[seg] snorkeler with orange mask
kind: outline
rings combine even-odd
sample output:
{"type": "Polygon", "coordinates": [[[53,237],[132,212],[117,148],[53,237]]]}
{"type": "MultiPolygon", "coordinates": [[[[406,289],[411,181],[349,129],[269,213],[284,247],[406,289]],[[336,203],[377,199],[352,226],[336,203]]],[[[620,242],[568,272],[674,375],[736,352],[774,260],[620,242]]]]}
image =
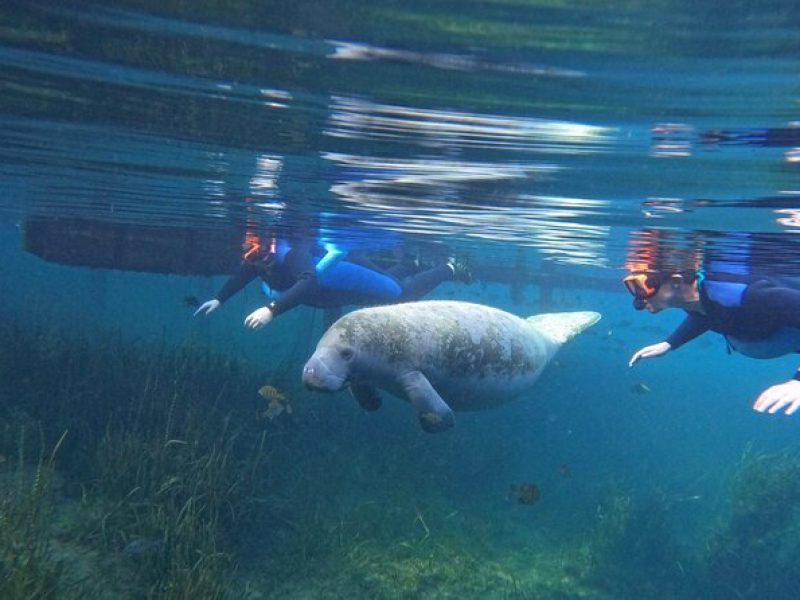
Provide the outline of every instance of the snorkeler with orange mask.
{"type": "MultiPolygon", "coordinates": [[[[666,309],[675,308],[685,310],[687,317],[665,340],[637,350],[629,360],[630,368],[642,359],[662,356],[708,331],[720,333],[725,337],[729,350],[754,358],[772,358],[800,351],[800,290],[776,278],[730,273],[716,273],[707,276],[703,269],[683,271],[669,269],[632,272],[622,282],[633,297],[634,309],[645,309],[654,314],[666,309]]],[[[789,380],[769,387],[759,395],[752,407],[759,412],[794,414],[800,407],[800,369],[789,380]]]]}
{"type": "Polygon", "coordinates": [[[298,236],[295,240],[282,239],[274,235],[267,235],[262,239],[249,232],[244,247],[244,252],[240,266],[215,297],[203,303],[193,314],[209,315],[256,278],[262,278],[264,291],[271,300],[268,304],[252,312],[243,322],[249,329],[258,329],[270,323],[275,317],[301,305],[330,309],[352,304],[361,305],[385,304],[419,299],[445,281],[470,282],[471,274],[466,263],[451,258],[439,265],[423,270],[401,262],[384,271],[366,260],[349,259],[347,252],[332,244],[321,245],[316,240],[298,236]]]}

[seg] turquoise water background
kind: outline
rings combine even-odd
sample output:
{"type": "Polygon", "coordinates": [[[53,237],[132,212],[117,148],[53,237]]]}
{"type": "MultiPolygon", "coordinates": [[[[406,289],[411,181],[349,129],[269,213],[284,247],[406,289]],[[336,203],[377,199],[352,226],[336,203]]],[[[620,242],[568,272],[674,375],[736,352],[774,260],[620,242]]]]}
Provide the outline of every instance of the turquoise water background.
{"type": "MultiPolygon", "coordinates": [[[[195,2],[135,0],[108,2],[1,2],[0,10],[0,277],[1,477],[19,484],[3,503],[1,515],[18,515],[19,497],[46,502],[49,519],[35,521],[39,565],[8,597],[81,597],[83,585],[99,597],[368,598],[793,598],[800,476],[796,417],[759,415],[750,408],[760,391],[793,375],[795,357],[758,361],[727,353],[723,338],[710,333],[672,354],[628,368],[631,353],[668,335],[683,315],[636,313],[619,281],[645,240],[657,238],[665,256],[746,248],[748,268],[798,275],[794,215],[799,177],[791,146],[704,142],[703,131],[793,127],[798,107],[797,58],[800,9],[790,2],[568,2],[531,0],[468,2],[195,2]],[[299,307],[258,332],[244,330],[242,319],[265,301],[255,283],[207,319],[194,319],[184,297],[211,298],[226,278],[170,275],[59,264],[23,250],[22,231],[32,217],[242,233],[247,224],[284,227],[322,213],[333,240],[365,233],[434,255],[451,252],[468,257],[479,279],[470,285],[446,282],[428,297],[480,302],[523,316],[551,310],[597,310],[603,321],[565,346],[529,394],[496,410],[458,415],[454,430],[434,436],[421,432],[409,407],[395,398],[368,415],[345,393],[324,397],[301,389],[300,371],[324,329],[322,312],[299,307]],[[129,410],[153,389],[127,352],[141,353],[153,374],[185,350],[190,358],[171,377],[197,381],[196,397],[173,395],[186,420],[185,441],[204,457],[216,447],[215,432],[237,431],[229,475],[251,466],[248,495],[195,520],[198,537],[155,517],[175,474],[165,468],[149,493],[145,474],[169,442],[157,407],[148,419],[129,410]],[[125,466],[140,477],[128,489],[103,484],[102,453],[123,438],[132,445],[125,466]],[[213,533],[224,563],[204,570],[213,583],[195,589],[190,557],[213,555],[200,541],[213,533]],[[67,429],[45,496],[25,479],[67,429]],[[294,412],[265,420],[258,388],[269,383],[290,398],[294,412]],[[62,373],[77,373],[98,365],[79,394],[67,395],[62,373]],[[535,482],[542,495],[532,506],[519,503],[511,488],[535,482]],[[512,283],[503,273],[525,263],[512,283]],[[549,269],[556,275],[546,283],[534,276],[549,269]]],[[[7,583],[26,570],[8,557],[19,555],[18,528],[0,526],[0,574],[7,583]]]]}

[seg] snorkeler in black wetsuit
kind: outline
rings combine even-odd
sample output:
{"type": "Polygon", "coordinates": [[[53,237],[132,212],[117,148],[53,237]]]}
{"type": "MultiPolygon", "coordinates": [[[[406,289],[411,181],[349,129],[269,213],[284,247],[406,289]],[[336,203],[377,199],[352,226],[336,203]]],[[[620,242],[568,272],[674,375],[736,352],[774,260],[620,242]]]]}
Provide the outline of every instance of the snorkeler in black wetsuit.
{"type": "MultiPolygon", "coordinates": [[[[634,308],[655,313],[668,308],[681,308],[687,312],[687,317],[666,340],[640,349],[630,358],[629,367],[641,359],[662,356],[710,330],[722,334],[731,349],[753,358],[772,358],[800,351],[800,291],[779,280],[765,277],[716,275],[707,278],[701,273],[639,273],[630,275],[624,279],[625,285],[634,297],[634,308]]],[[[785,409],[786,414],[792,414],[800,408],[800,370],[791,380],[770,387],[760,394],[753,408],[760,412],[775,413],[785,409]]]]}
{"type": "Polygon", "coordinates": [[[247,256],[236,273],[227,281],[216,297],[202,304],[194,314],[209,314],[259,276],[277,297],[267,305],[256,310],[245,319],[245,326],[255,330],[269,323],[273,318],[302,304],[319,308],[337,308],[350,304],[364,305],[400,302],[419,299],[444,281],[469,281],[467,266],[452,259],[446,263],[423,271],[417,271],[410,265],[400,263],[383,272],[367,261],[345,260],[343,254],[333,258],[318,250],[315,243],[303,240],[292,243],[272,239],[271,243],[247,256]]]}

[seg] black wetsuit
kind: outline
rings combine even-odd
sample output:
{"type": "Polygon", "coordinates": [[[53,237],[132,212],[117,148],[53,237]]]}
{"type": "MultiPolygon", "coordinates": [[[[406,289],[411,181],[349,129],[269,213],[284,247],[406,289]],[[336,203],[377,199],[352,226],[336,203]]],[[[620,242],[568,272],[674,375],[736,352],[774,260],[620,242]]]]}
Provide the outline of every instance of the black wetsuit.
{"type": "Polygon", "coordinates": [[[398,265],[390,269],[383,271],[365,261],[350,261],[373,271],[375,277],[388,277],[396,284],[397,294],[373,293],[350,289],[336,289],[323,285],[317,277],[315,266],[320,257],[316,255],[313,245],[302,244],[290,249],[281,260],[265,261],[260,259],[253,261],[243,261],[236,273],[229,279],[215,298],[223,303],[259,276],[272,289],[280,292],[280,296],[268,305],[274,317],[299,305],[305,305],[320,308],[336,308],[351,304],[362,305],[381,304],[419,299],[441,283],[453,279],[453,271],[449,266],[443,265],[419,272],[411,272],[409,265],[398,265]]]}
{"type": "MultiPolygon", "coordinates": [[[[777,279],[764,277],[736,278],[735,282],[708,278],[698,285],[700,301],[704,313],[687,311],[687,317],[667,339],[673,350],[710,330],[723,334],[734,349],[739,349],[733,339],[748,342],[767,341],[780,331],[790,328],[800,328],[800,289],[794,288],[777,279]]],[[[792,352],[800,351],[800,339],[798,345],[792,352]]]]}

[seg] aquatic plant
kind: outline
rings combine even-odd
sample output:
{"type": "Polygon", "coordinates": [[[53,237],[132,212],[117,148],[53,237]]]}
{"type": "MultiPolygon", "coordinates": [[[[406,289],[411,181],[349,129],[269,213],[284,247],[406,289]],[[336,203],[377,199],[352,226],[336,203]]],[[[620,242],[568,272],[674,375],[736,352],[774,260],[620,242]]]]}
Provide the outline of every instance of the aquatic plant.
{"type": "Polygon", "coordinates": [[[4,495],[0,499],[0,597],[11,600],[38,599],[64,597],[68,590],[68,580],[59,561],[53,556],[48,529],[48,523],[52,510],[52,486],[55,469],[55,457],[67,433],[64,433],[48,455],[42,443],[38,461],[34,466],[28,466],[24,452],[25,444],[25,429],[21,429],[19,435],[19,452],[14,471],[5,474],[4,495]]]}
{"type": "Polygon", "coordinates": [[[606,501],[598,506],[596,525],[584,548],[583,557],[585,564],[584,576],[598,588],[614,595],[652,597],[674,594],[693,588],[694,583],[687,573],[693,569],[690,557],[681,556],[672,534],[670,518],[672,505],[668,495],[658,490],[650,490],[646,496],[639,496],[621,487],[615,487],[606,501]]]}
{"type": "Polygon", "coordinates": [[[707,597],[726,598],[787,598],[796,596],[796,583],[800,575],[800,568],[796,559],[800,551],[800,455],[794,450],[771,453],[758,452],[748,447],[733,478],[730,517],[709,542],[707,557],[707,597]]]}
{"type": "Polygon", "coordinates": [[[97,490],[105,499],[120,498],[99,521],[98,534],[109,548],[131,559],[143,587],[151,594],[166,598],[217,598],[225,595],[224,571],[232,564],[229,536],[236,525],[245,520],[254,500],[248,479],[264,458],[263,442],[253,454],[252,462],[234,457],[235,436],[222,430],[218,442],[208,447],[182,439],[149,439],[139,433],[110,431],[100,444],[97,490]],[[126,477],[115,476],[120,468],[136,467],[131,473],[132,482],[126,493],[120,497],[118,490],[124,489],[126,477]]]}
{"type": "MultiPolygon", "coordinates": [[[[237,528],[244,527],[259,506],[258,493],[267,463],[267,430],[255,418],[259,381],[231,360],[188,343],[174,348],[164,343],[148,346],[109,335],[93,343],[77,333],[62,330],[26,332],[12,324],[0,323],[0,337],[14,338],[15,354],[0,350],[0,393],[10,401],[2,406],[3,415],[17,423],[41,423],[42,444],[55,438],[55,428],[67,426],[79,436],[58,440],[62,493],[81,496],[79,522],[69,524],[69,538],[90,548],[105,548],[106,569],[124,574],[129,587],[123,593],[158,598],[224,598],[230,587],[226,575],[235,565],[232,555],[237,528]]],[[[36,539],[45,540],[55,532],[43,525],[36,539]]],[[[22,453],[28,454],[30,442],[26,438],[17,443],[22,453]]],[[[0,452],[8,450],[7,434],[2,430],[0,452]]],[[[4,564],[4,572],[14,565],[4,564]]]]}
{"type": "Polygon", "coordinates": [[[244,524],[257,504],[256,490],[266,464],[266,431],[246,430],[247,419],[235,418],[224,408],[227,394],[241,392],[234,365],[193,349],[182,348],[151,365],[136,400],[129,404],[124,414],[111,418],[95,454],[93,490],[100,497],[114,503],[98,524],[97,533],[103,543],[133,564],[144,593],[162,598],[220,598],[226,594],[225,572],[232,564],[230,536],[235,528],[244,524]]]}

